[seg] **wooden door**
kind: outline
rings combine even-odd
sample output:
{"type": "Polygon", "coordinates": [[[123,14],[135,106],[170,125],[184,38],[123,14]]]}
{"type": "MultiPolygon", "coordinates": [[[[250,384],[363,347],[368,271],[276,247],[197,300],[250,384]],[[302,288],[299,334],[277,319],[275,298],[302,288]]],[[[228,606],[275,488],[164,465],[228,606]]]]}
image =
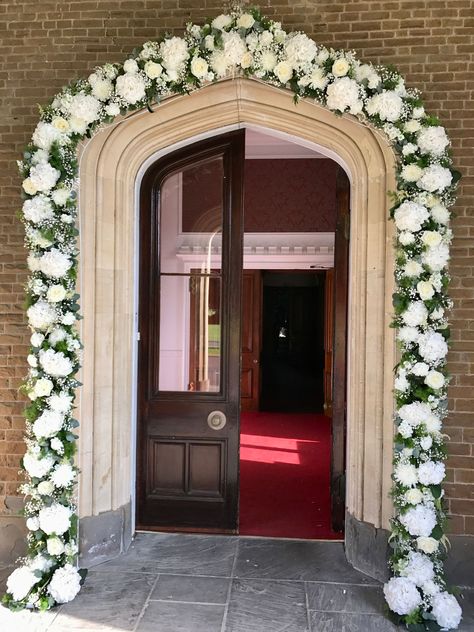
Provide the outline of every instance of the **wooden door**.
{"type": "Polygon", "coordinates": [[[178,150],[153,165],[145,175],[141,189],[140,238],[140,293],[139,316],[140,336],[138,394],[137,528],[236,532],[238,512],[238,463],[240,384],[240,339],[244,133],[236,131],[178,150]]]}
{"type": "Polygon", "coordinates": [[[241,385],[241,411],[259,411],[260,384],[261,324],[262,298],[262,283],[260,270],[244,270],[242,281],[242,319],[241,330],[242,352],[241,385]]]}
{"type": "Polygon", "coordinates": [[[324,358],[323,379],[324,401],[323,408],[325,413],[328,417],[332,417],[332,373],[334,333],[334,269],[327,269],[325,276],[324,323],[324,358]]]}
{"type": "Polygon", "coordinates": [[[349,242],[350,226],[350,185],[346,173],[340,168],[338,173],[337,184],[336,222],[333,303],[332,411],[332,444],[331,477],[332,519],[333,528],[337,531],[341,531],[344,525],[345,511],[345,485],[346,481],[345,470],[346,420],[346,370],[347,354],[346,350],[347,328],[349,242]]]}

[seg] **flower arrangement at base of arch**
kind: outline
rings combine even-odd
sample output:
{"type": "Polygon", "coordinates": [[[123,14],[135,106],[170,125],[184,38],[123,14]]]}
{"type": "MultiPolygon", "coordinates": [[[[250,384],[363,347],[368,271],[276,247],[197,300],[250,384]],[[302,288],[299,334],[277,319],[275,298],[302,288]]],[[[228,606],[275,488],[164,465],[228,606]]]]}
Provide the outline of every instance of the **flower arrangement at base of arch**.
{"type": "Polygon", "coordinates": [[[393,194],[392,216],[397,229],[395,246],[397,291],[394,296],[394,323],[401,352],[395,372],[396,426],[393,480],[393,498],[396,510],[390,540],[392,577],[383,588],[390,611],[411,630],[456,629],[462,614],[456,598],[447,591],[442,561],[446,545],[442,482],[445,476],[446,446],[441,424],[446,412],[447,375],[445,368],[449,330],[446,315],[451,303],[447,295],[449,248],[451,237],[449,208],[454,202],[459,173],[453,170],[447,135],[437,119],[425,112],[419,91],[408,88],[395,68],[361,63],[352,52],[323,48],[300,32],[288,33],[257,10],[236,9],[201,26],[188,23],[184,37],[166,36],[160,40],[147,42],[122,64],[109,64],[96,68],[88,78],[71,83],[44,108],[20,165],[25,200],[22,209],[28,255],[27,316],[32,333],[28,376],[23,388],[31,401],[26,410],[26,454],[22,462],[27,478],[21,490],[27,497],[28,554],[9,578],[4,603],[13,609],[29,608],[44,609],[72,600],[79,591],[84,574],[75,568],[77,525],[74,502],[76,429],[73,407],[81,347],[75,325],[80,311],[75,287],[77,272],[77,145],[120,114],[155,105],[168,96],[187,93],[237,73],[293,92],[294,98],[312,100],[338,115],[349,114],[383,132],[397,155],[397,189],[393,194]]]}

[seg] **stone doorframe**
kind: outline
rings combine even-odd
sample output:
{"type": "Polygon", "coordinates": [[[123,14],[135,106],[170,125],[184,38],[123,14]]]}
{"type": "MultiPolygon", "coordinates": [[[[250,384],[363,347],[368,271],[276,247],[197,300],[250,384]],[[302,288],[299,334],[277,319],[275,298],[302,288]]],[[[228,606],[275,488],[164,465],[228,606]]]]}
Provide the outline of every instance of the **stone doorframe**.
{"type": "Polygon", "coordinates": [[[395,190],[395,155],[385,139],[374,130],[350,116],[339,117],[308,100],[293,104],[293,94],[256,81],[239,78],[219,82],[189,95],[169,97],[152,113],[142,109],[96,133],[81,152],[79,209],[80,225],[80,272],[79,289],[82,299],[81,337],[85,346],[79,400],[80,433],[78,462],[81,472],[79,484],[80,546],[84,565],[107,559],[127,548],[133,534],[135,481],[135,433],[137,266],[137,195],[142,174],[157,157],[191,141],[242,126],[260,127],[276,134],[287,134],[300,143],[313,147],[342,164],[351,181],[351,219],[349,305],[347,423],[347,504],[346,551],[349,560],[358,568],[380,578],[385,574],[385,533],[393,510],[390,498],[393,437],[393,369],[396,359],[394,330],[390,328],[394,282],[393,228],[389,220],[388,191],[395,190]]]}

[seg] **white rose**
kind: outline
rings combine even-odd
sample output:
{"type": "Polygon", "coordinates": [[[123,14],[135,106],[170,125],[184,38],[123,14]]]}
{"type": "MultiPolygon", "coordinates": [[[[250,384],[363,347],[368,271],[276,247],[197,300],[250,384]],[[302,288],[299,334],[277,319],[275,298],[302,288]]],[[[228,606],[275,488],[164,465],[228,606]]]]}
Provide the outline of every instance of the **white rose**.
{"type": "Polygon", "coordinates": [[[417,145],[416,145],[412,143],[406,143],[402,148],[402,154],[405,156],[411,155],[417,151],[417,145]]]}
{"type": "Polygon", "coordinates": [[[433,441],[432,437],[430,436],[425,436],[420,439],[420,445],[422,449],[426,451],[430,449],[432,447],[433,441]]]}
{"type": "Polygon", "coordinates": [[[421,274],[423,269],[421,265],[418,261],[411,259],[406,262],[403,269],[405,276],[412,277],[416,277],[421,274]]]}
{"type": "Polygon", "coordinates": [[[39,494],[43,496],[47,496],[51,495],[54,490],[54,485],[49,481],[43,481],[38,484],[37,490],[39,494]]]}
{"type": "Polygon", "coordinates": [[[33,391],[36,397],[45,397],[49,395],[52,391],[54,385],[52,381],[46,378],[40,378],[34,383],[33,391]]]}
{"type": "Polygon", "coordinates": [[[215,47],[214,35],[207,35],[204,39],[204,45],[207,50],[214,51],[215,47]]]}
{"type": "Polygon", "coordinates": [[[418,119],[423,117],[425,113],[425,110],[423,106],[418,106],[413,109],[413,111],[412,115],[414,119],[418,119]]]}
{"type": "Polygon", "coordinates": [[[238,18],[237,22],[237,26],[245,29],[249,29],[250,28],[254,25],[255,21],[254,17],[250,14],[248,13],[244,13],[238,18]]]}
{"type": "Polygon", "coordinates": [[[423,301],[430,300],[434,295],[435,291],[433,285],[428,281],[420,281],[417,285],[417,290],[420,297],[423,301]]]}
{"type": "Polygon", "coordinates": [[[411,232],[407,231],[404,231],[400,233],[398,237],[399,241],[402,245],[408,245],[413,244],[415,240],[415,236],[411,232]]]}
{"type": "Polygon", "coordinates": [[[31,179],[32,178],[26,178],[22,183],[22,187],[27,194],[29,195],[33,195],[37,193],[38,189],[31,179]]]}
{"type": "Polygon", "coordinates": [[[445,383],[445,378],[442,373],[438,371],[432,370],[426,376],[424,381],[426,385],[435,390],[437,390],[443,387],[445,383]]]}
{"type": "Polygon", "coordinates": [[[408,164],[403,167],[401,171],[401,177],[407,182],[415,182],[419,180],[423,174],[423,169],[415,164],[408,164]]]}
{"type": "Polygon", "coordinates": [[[332,66],[332,73],[337,77],[343,77],[348,73],[350,66],[345,58],[340,58],[335,61],[332,66]]]}
{"type": "Polygon", "coordinates": [[[424,231],[421,236],[422,242],[429,247],[434,247],[439,245],[442,241],[442,237],[440,233],[436,231],[424,231]]]}
{"type": "Polygon", "coordinates": [[[160,64],[153,61],[147,61],[144,67],[144,71],[147,76],[151,79],[155,79],[157,78],[162,74],[163,68],[160,64]]]}
{"type": "Polygon", "coordinates": [[[27,357],[27,362],[31,367],[36,368],[38,365],[37,359],[35,355],[31,354],[30,353],[27,357]]]}
{"type": "Polygon", "coordinates": [[[416,538],[417,548],[427,554],[431,554],[437,551],[439,547],[439,542],[434,538],[428,536],[416,538]]]}
{"type": "Polygon", "coordinates": [[[423,493],[417,488],[411,488],[405,492],[405,497],[406,501],[410,504],[415,505],[419,504],[423,499],[423,493]]]}
{"type": "Polygon", "coordinates": [[[68,132],[70,128],[70,126],[67,120],[62,117],[54,117],[51,123],[53,127],[59,131],[60,133],[64,134],[68,132]]]}
{"type": "Polygon", "coordinates": [[[59,538],[55,536],[47,539],[47,550],[50,556],[58,556],[64,553],[65,547],[63,541],[59,538]]]}
{"type": "Polygon", "coordinates": [[[44,339],[44,335],[38,332],[34,332],[30,337],[30,341],[32,346],[38,348],[40,347],[44,339]]]}
{"type": "Polygon", "coordinates": [[[241,67],[244,69],[250,68],[254,62],[252,53],[248,52],[246,52],[242,57],[240,63],[241,67]]]}
{"type": "Polygon", "coordinates": [[[281,83],[285,84],[292,78],[293,74],[293,70],[292,65],[285,61],[281,61],[274,67],[273,71],[276,76],[281,83]]]}
{"type": "Polygon", "coordinates": [[[59,284],[50,286],[47,292],[46,296],[49,301],[55,303],[62,301],[66,297],[67,293],[66,289],[62,285],[59,284]]]}
{"type": "Polygon", "coordinates": [[[201,57],[193,57],[191,64],[191,73],[196,77],[200,79],[204,78],[207,74],[209,69],[207,61],[201,57]]]}
{"type": "Polygon", "coordinates": [[[36,517],[31,517],[26,520],[26,527],[31,531],[35,531],[39,529],[39,519],[36,517]]]}
{"type": "Polygon", "coordinates": [[[137,62],[133,59],[127,59],[124,63],[123,68],[125,73],[129,73],[133,74],[138,72],[139,68],[137,62]]]}
{"type": "Polygon", "coordinates": [[[120,112],[120,107],[118,103],[114,102],[108,104],[105,108],[106,114],[109,116],[117,116],[120,112]]]}

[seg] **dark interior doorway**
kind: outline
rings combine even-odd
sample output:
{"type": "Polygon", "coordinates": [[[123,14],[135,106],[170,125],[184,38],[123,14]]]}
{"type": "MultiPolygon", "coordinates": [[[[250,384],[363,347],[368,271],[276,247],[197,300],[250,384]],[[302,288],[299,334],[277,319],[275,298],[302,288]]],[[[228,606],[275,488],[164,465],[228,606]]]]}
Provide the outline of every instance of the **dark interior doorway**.
{"type": "Polygon", "coordinates": [[[263,276],[262,353],[261,372],[262,386],[260,410],[282,412],[322,412],[323,408],[324,325],[324,274],[311,271],[264,271],[263,276]]]}

